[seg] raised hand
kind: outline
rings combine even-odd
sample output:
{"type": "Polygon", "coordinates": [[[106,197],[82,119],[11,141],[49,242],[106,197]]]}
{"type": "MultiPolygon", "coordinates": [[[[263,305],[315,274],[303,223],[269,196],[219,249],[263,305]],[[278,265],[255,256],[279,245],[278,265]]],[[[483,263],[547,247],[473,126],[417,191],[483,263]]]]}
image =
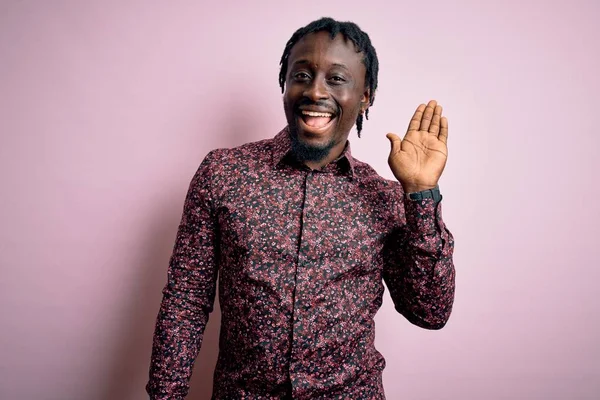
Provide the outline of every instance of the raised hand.
{"type": "Polygon", "coordinates": [[[387,137],[391,143],[391,151],[388,159],[388,163],[395,177],[402,185],[406,193],[435,188],[446,164],[447,156],[448,120],[441,116],[442,108],[435,100],[431,100],[426,107],[424,103],[419,105],[410,122],[406,135],[401,140],[395,133],[388,133],[387,137]]]}

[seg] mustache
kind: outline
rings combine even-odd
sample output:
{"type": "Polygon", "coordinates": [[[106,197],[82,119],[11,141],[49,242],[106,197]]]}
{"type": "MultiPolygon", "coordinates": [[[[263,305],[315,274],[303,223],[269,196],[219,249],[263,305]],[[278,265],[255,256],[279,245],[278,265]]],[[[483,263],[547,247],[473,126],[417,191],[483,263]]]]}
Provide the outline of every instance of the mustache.
{"type": "Polygon", "coordinates": [[[332,106],[326,102],[322,101],[318,101],[316,102],[309,100],[302,100],[295,107],[296,111],[300,111],[301,107],[309,107],[311,106],[316,107],[321,109],[325,109],[333,114],[337,115],[338,113],[337,107],[333,106],[332,106]]]}

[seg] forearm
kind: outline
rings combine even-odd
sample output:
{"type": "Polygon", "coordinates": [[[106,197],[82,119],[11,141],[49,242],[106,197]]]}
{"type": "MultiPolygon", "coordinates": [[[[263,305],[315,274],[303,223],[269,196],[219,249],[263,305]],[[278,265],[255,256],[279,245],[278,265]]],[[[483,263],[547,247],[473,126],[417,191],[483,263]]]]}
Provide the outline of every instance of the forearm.
{"type": "Polygon", "coordinates": [[[384,276],[398,312],[402,314],[413,324],[428,329],[441,329],[449,319],[453,305],[455,286],[455,272],[453,260],[454,239],[441,219],[441,203],[436,206],[432,198],[418,201],[404,200],[406,223],[394,246],[393,257],[385,271],[384,276]]]}
{"type": "Polygon", "coordinates": [[[193,365],[201,346],[204,329],[208,320],[208,314],[212,309],[205,307],[199,307],[195,300],[190,298],[168,283],[163,290],[163,298],[158,315],[154,334],[149,379],[146,389],[152,400],[184,399],[188,392],[190,379],[193,365]]]}

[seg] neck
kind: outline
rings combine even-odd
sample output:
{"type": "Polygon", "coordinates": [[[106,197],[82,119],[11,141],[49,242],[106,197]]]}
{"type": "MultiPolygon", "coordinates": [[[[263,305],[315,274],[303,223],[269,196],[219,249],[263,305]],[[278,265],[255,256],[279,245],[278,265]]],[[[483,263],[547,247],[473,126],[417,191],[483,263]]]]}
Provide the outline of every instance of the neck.
{"type": "Polygon", "coordinates": [[[319,170],[331,162],[338,158],[342,154],[344,150],[346,145],[346,141],[342,141],[344,142],[339,143],[332,147],[327,156],[320,160],[316,161],[304,161],[303,163],[311,169],[314,170],[319,170]]]}

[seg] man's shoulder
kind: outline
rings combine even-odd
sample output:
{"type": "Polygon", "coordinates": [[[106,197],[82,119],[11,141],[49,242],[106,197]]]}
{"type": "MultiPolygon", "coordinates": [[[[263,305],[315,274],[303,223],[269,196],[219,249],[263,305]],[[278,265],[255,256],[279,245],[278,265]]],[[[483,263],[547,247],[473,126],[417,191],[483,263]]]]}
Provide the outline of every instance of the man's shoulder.
{"type": "Polygon", "coordinates": [[[224,147],[211,150],[206,157],[206,162],[219,165],[222,167],[238,167],[242,166],[247,167],[265,163],[272,159],[273,138],[268,138],[246,143],[232,147],[224,147]]]}
{"type": "Polygon", "coordinates": [[[399,186],[401,187],[400,183],[394,179],[388,179],[380,175],[372,166],[367,163],[354,158],[354,172],[356,177],[364,184],[381,189],[397,190],[399,186]]]}

